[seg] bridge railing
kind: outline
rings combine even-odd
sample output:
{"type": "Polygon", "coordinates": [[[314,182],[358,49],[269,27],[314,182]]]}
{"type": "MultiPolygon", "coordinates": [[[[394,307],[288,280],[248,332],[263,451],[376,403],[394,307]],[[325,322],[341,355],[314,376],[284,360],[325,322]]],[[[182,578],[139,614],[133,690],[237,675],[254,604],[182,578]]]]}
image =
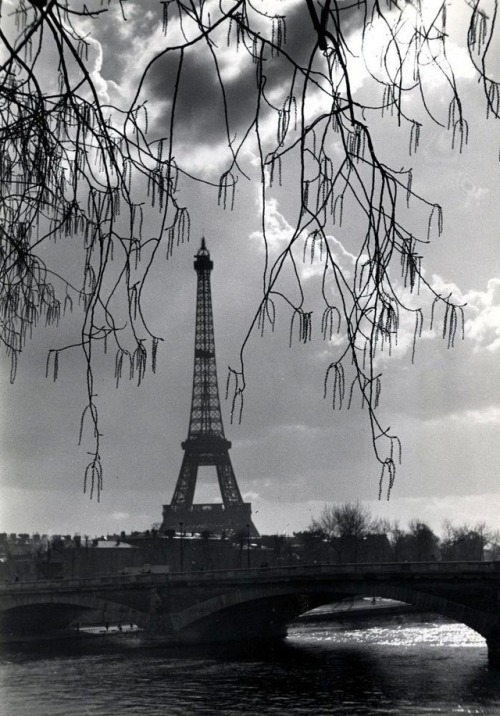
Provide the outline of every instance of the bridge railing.
{"type": "Polygon", "coordinates": [[[322,564],[304,564],[289,566],[256,567],[244,569],[208,570],[189,572],[122,574],[114,574],[77,578],[7,582],[0,583],[0,592],[23,591],[34,589],[38,591],[60,589],[68,590],[85,588],[114,587],[121,585],[153,585],[171,582],[191,581],[244,580],[261,580],[266,577],[273,578],[311,577],[329,575],[333,577],[350,575],[356,577],[380,575],[380,576],[412,574],[484,574],[500,573],[500,562],[409,562],[322,564]]]}
{"type": "Polygon", "coordinates": [[[168,576],[176,579],[191,576],[201,578],[213,579],[219,577],[242,577],[246,574],[249,579],[267,574],[274,576],[322,575],[327,574],[343,576],[347,574],[364,575],[371,574],[434,573],[438,574],[453,573],[471,573],[478,572],[486,574],[493,573],[500,573],[500,562],[438,562],[419,562],[355,563],[333,564],[317,564],[264,567],[245,569],[221,570],[210,570],[187,573],[172,573],[168,576]]]}

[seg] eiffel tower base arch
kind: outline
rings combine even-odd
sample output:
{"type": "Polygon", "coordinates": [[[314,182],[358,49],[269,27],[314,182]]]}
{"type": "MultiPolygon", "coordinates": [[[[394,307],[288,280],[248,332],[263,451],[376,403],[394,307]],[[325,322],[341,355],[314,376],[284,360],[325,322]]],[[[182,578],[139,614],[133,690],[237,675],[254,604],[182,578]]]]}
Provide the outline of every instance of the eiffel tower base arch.
{"type": "Polygon", "coordinates": [[[163,505],[163,521],[160,529],[161,533],[172,530],[179,532],[200,534],[204,532],[209,532],[213,535],[227,535],[244,534],[253,539],[259,539],[259,533],[251,520],[251,503],[244,503],[226,506],[218,503],[208,503],[206,504],[195,504],[185,507],[178,507],[170,505],[163,505]]]}

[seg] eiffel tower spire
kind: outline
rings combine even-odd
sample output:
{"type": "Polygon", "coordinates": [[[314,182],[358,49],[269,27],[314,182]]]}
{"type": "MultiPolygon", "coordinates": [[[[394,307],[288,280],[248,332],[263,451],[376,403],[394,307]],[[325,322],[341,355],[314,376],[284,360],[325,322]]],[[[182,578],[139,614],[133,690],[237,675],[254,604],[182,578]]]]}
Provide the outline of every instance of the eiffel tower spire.
{"type": "Polygon", "coordinates": [[[209,531],[214,533],[247,532],[253,537],[258,537],[258,533],[251,519],[251,504],[244,502],[239,489],[229,455],[231,444],[225,437],[220,404],[217,375],[210,276],[213,266],[204,238],[194,261],[197,279],[196,324],[192,397],[188,436],[182,444],[184,455],[174,494],[170,505],[163,508],[163,520],[161,531],[178,528],[181,522],[185,531],[198,532],[209,531]],[[199,466],[215,466],[223,504],[193,504],[199,466]]]}

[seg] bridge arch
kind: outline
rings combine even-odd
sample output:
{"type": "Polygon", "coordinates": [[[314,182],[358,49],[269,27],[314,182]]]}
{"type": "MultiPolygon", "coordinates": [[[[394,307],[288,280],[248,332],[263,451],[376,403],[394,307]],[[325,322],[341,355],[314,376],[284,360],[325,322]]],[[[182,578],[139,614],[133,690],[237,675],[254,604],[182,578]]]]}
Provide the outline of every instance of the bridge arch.
{"type": "Polygon", "coordinates": [[[466,625],[491,642],[496,639],[498,631],[498,619],[495,615],[472,608],[418,588],[413,589],[395,584],[367,580],[362,582],[338,584],[327,587],[323,585],[260,585],[233,590],[216,596],[166,616],[165,623],[168,632],[181,641],[219,641],[231,638],[274,638],[286,635],[286,626],[301,614],[316,607],[357,595],[382,597],[408,603],[422,610],[436,613],[466,625]]]}
{"type": "Polygon", "coordinates": [[[408,603],[424,611],[436,613],[465,625],[488,639],[492,631],[497,626],[497,619],[495,615],[484,612],[446,598],[418,588],[413,589],[399,585],[367,582],[362,592],[368,596],[379,596],[408,603]]]}
{"type": "Polygon", "coordinates": [[[112,623],[134,623],[143,628],[147,627],[149,615],[135,609],[112,600],[103,598],[91,593],[84,593],[76,595],[58,592],[23,595],[14,595],[2,600],[2,606],[0,612],[0,628],[3,633],[35,635],[69,627],[73,623],[86,613],[93,612],[102,616],[102,622],[108,621],[112,623]]]}

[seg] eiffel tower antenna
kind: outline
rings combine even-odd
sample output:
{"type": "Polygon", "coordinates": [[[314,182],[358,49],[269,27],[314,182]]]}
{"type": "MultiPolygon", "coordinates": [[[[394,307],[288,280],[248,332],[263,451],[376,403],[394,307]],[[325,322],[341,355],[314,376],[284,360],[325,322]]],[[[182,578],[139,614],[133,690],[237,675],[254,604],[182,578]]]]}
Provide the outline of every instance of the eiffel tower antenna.
{"type": "Polygon", "coordinates": [[[214,266],[203,237],[201,247],[195,257],[194,265],[197,275],[196,323],[192,398],[188,437],[182,444],[184,456],[171,504],[164,506],[161,532],[181,527],[181,531],[200,533],[206,531],[216,534],[244,533],[254,538],[260,536],[251,519],[251,504],[244,502],[236,480],[229,454],[231,443],[225,437],[221,411],[217,377],[210,274],[214,266]],[[223,503],[193,504],[199,466],[215,466],[223,503]]]}

